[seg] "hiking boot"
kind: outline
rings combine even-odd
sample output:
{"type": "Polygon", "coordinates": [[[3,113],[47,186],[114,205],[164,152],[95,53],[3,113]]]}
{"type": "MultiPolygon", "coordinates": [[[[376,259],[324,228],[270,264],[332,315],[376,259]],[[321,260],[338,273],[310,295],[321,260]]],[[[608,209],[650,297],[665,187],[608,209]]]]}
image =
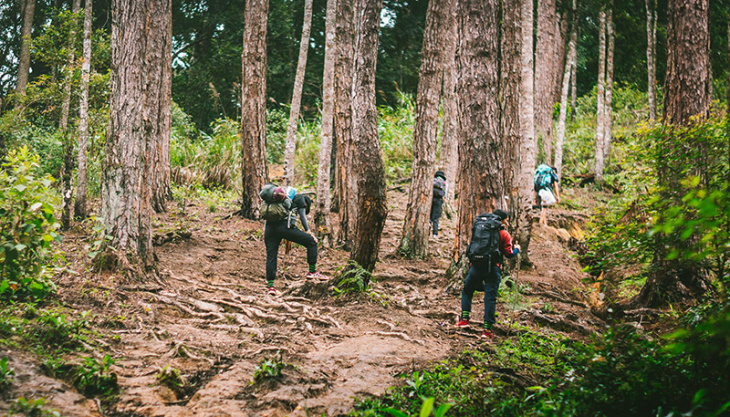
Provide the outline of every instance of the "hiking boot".
{"type": "Polygon", "coordinates": [[[461,319],[456,325],[455,323],[455,327],[460,328],[464,328],[469,326],[469,321],[466,319],[461,319]]]}
{"type": "Polygon", "coordinates": [[[311,272],[307,273],[306,278],[309,279],[313,279],[323,281],[328,281],[329,279],[330,278],[324,275],[319,272],[315,271],[316,272],[311,272]]]}
{"type": "Polygon", "coordinates": [[[271,295],[275,295],[277,294],[277,290],[272,286],[267,289],[267,294],[271,295]]]}
{"type": "Polygon", "coordinates": [[[480,336],[481,339],[486,341],[490,341],[494,339],[495,335],[494,334],[491,330],[487,329],[485,329],[480,336]]]}

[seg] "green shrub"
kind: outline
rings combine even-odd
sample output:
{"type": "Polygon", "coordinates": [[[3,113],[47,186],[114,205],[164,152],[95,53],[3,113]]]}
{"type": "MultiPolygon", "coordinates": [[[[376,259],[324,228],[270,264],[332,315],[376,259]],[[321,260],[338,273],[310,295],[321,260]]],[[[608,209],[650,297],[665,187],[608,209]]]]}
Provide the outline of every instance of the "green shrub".
{"type": "Polygon", "coordinates": [[[38,320],[40,326],[37,331],[37,336],[40,343],[45,346],[64,347],[74,347],[78,345],[80,341],[83,341],[82,331],[87,328],[89,323],[87,319],[88,311],[83,312],[78,320],[70,320],[65,316],[67,315],[52,311],[41,311],[38,320]]]}
{"type": "Polygon", "coordinates": [[[12,382],[14,378],[13,378],[15,374],[12,368],[9,366],[7,357],[3,357],[0,361],[0,392],[9,386],[12,382]]]}
{"type": "Polygon", "coordinates": [[[105,355],[100,362],[92,357],[86,357],[81,365],[67,363],[61,359],[49,359],[43,365],[44,370],[52,377],[62,378],[73,385],[84,395],[88,397],[112,395],[118,391],[117,376],[110,368],[116,362],[110,355],[105,355]]]}
{"type": "Polygon", "coordinates": [[[345,266],[335,279],[335,283],[334,287],[337,294],[359,293],[365,292],[368,288],[368,286],[372,279],[372,274],[363,268],[354,261],[350,260],[345,266]]]}
{"type": "Polygon", "coordinates": [[[55,232],[59,226],[54,217],[54,199],[48,190],[53,180],[50,176],[37,177],[35,173],[38,167],[38,157],[32,154],[25,147],[10,152],[0,174],[0,261],[2,265],[0,272],[0,298],[16,300],[33,299],[42,299],[56,289],[51,280],[47,265],[54,258],[51,243],[59,239],[59,235],[55,232]]]}
{"type": "Polygon", "coordinates": [[[24,397],[19,397],[11,404],[8,416],[12,416],[18,414],[28,417],[61,417],[61,415],[58,411],[45,409],[46,400],[43,398],[32,400],[34,399],[27,399],[24,397]]]}

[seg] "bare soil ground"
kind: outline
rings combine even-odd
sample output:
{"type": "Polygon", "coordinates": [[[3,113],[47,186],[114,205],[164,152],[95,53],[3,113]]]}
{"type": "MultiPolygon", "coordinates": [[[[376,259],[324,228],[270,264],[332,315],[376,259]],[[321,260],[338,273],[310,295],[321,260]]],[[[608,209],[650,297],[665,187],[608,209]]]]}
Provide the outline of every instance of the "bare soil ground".
{"type": "MultiPolygon", "coordinates": [[[[222,219],[226,213],[211,213],[204,206],[171,207],[170,213],[158,217],[158,278],[139,283],[116,274],[90,273],[83,248],[89,237],[79,233],[68,235],[63,246],[74,271],[59,278],[59,301],[77,311],[89,310],[97,333],[95,355],[112,354],[121,389],[117,401],[106,405],[80,395],[67,383],[44,376],[35,357],[19,351],[8,352],[17,380],[0,403],[0,414],[8,410],[10,398],[47,398],[47,408],[59,410],[62,416],[267,416],[344,415],[351,409],[356,398],[384,393],[385,389],[399,383],[398,375],[459,354],[464,348],[491,349],[478,339],[479,325],[460,331],[453,327],[459,311],[459,285],[450,285],[445,276],[454,240],[454,221],[444,217],[441,236],[432,243],[432,255],[425,261],[406,261],[395,256],[407,199],[405,194],[395,190],[389,194],[389,212],[371,294],[337,297],[328,282],[306,281],[305,249],[296,247],[288,255],[281,249],[276,296],[265,295],[263,223],[236,218],[222,219]],[[286,364],[281,379],[253,383],[255,370],[267,359],[286,364]],[[180,370],[185,385],[177,390],[157,383],[157,374],[172,367],[180,370]]],[[[604,327],[589,311],[596,298],[581,280],[585,277],[570,248],[580,237],[584,215],[556,209],[550,211],[550,227],[535,225],[530,255],[537,268],[512,274],[522,292],[519,302],[507,302],[503,291],[498,302],[497,339],[513,337],[510,330],[515,323],[580,339],[604,327]]],[[[347,261],[348,253],[331,249],[320,252],[319,270],[331,276],[347,261]]],[[[477,293],[472,316],[479,321],[483,311],[482,297],[477,293]]]]}

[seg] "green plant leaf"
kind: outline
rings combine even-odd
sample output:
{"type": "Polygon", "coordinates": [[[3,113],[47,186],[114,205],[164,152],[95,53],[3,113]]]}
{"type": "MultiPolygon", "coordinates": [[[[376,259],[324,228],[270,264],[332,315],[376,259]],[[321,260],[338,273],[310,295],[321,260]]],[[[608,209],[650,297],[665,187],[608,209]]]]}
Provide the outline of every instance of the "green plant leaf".
{"type": "Polygon", "coordinates": [[[432,410],[434,405],[435,399],[434,397],[429,397],[431,398],[426,399],[423,404],[419,415],[421,417],[426,417],[430,416],[432,410]]]}
{"type": "Polygon", "coordinates": [[[392,416],[399,417],[409,417],[408,414],[405,413],[399,410],[391,408],[386,408],[381,411],[383,411],[392,415],[392,416]]]}

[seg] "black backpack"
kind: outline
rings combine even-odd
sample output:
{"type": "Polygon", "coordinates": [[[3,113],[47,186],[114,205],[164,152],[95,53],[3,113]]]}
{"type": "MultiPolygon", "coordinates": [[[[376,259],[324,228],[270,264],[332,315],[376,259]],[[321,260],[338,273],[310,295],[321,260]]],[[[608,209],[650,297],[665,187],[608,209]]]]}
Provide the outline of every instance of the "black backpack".
{"type": "Polygon", "coordinates": [[[474,265],[481,266],[487,266],[501,261],[500,242],[500,231],[502,227],[502,221],[498,216],[492,213],[484,213],[476,217],[473,223],[471,241],[467,249],[466,255],[474,265]]]}
{"type": "Polygon", "coordinates": [[[434,179],[433,190],[433,197],[438,198],[442,198],[445,196],[446,182],[443,178],[439,177],[435,177],[434,179]]]}

